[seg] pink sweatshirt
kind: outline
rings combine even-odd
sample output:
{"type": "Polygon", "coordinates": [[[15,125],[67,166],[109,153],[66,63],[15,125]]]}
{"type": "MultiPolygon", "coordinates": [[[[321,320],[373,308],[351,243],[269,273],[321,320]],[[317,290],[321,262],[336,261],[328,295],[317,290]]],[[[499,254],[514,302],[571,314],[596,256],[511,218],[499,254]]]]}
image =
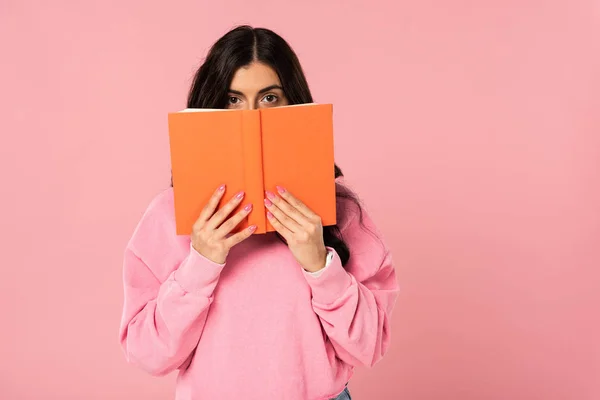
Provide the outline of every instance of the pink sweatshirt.
{"type": "MultiPolygon", "coordinates": [[[[398,294],[398,286],[390,254],[379,238],[359,225],[357,207],[347,199],[338,202],[338,225],[351,252],[350,262],[344,267],[335,251],[329,266],[316,276],[304,271],[297,263],[286,245],[273,234],[255,235],[231,249],[226,265],[215,264],[192,249],[189,237],[175,235],[173,191],[168,189],[153,200],[143,216],[126,248],[124,262],[124,307],[119,337],[128,361],[157,376],[179,370],[176,388],[176,400],[282,399],[293,400],[323,400],[337,397],[351,377],[355,366],[371,366],[381,359],[390,344],[390,315],[398,294]]],[[[377,232],[369,217],[365,213],[364,224],[377,232]]]]}

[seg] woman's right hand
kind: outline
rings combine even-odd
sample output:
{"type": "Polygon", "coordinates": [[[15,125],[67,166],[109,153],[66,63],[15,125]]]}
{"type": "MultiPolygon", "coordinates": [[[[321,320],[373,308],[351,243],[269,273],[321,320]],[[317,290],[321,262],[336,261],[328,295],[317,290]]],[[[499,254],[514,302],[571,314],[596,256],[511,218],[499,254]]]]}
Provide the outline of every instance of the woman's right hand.
{"type": "Polygon", "coordinates": [[[229,235],[234,228],[252,211],[252,205],[248,205],[243,209],[234,215],[228,218],[231,213],[241,202],[244,196],[244,192],[241,192],[236,195],[223,207],[216,212],[219,202],[225,193],[225,184],[217,189],[201,212],[200,216],[193,226],[191,237],[192,246],[199,254],[216,263],[220,264],[224,264],[230,249],[237,244],[250,237],[256,229],[256,225],[252,225],[238,233],[229,235]]]}

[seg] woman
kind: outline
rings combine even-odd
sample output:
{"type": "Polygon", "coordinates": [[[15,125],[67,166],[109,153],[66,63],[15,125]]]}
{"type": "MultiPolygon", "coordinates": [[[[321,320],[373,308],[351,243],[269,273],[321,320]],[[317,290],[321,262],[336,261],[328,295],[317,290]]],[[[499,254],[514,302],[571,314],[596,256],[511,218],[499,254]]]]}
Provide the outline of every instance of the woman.
{"type": "MultiPolygon", "coordinates": [[[[396,277],[388,250],[376,233],[376,229],[353,194],[341,184],[342,172],[335,166],[338,218],[336,226],[322,227],[319,217],[284,188],[278,187],[277,193],[266,192],[267,216],[278,233],[252,235],[255,227],[251,226],[238,233],[230,233],[252,211],[250,207],[232,215],[244,194],[229,195],[224,185],[218,188],[196,222],[190,237],[176,235],[172,188],[159,194],[148,207],[126,248],[124,263],[124,284],[125,298],[120,337],[128,361],[158,376],[179,369],[176,391],[178,400],[199,399],[287,399],[292,400],[351,399],[346,385],[357,365],[371,366],[383,357],[390,342],[390,315],[398,293],[396,277]],[[217,211],[217,204],[227,194],[227,203],[217,211]]],[[[313,102],[311,94],[296,55],[283,39],[271,31],[243,26],[230,31],[215,43],[196,75],[188,97],[188,108],[217,108],[252,109],[313,102]]]]}

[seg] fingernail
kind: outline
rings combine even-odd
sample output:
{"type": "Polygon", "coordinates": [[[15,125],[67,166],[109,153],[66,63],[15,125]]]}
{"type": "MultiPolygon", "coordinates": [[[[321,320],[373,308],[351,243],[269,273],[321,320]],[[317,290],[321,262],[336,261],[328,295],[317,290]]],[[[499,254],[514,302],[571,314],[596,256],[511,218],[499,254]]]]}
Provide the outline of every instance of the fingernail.
{"type": "Polygon", "coordinates": [[[286,191],[286,189],[280,186],[276,186],[277,189],[280,194],[284,194],[286,191]]]}
{"type": "Polygon", "coordinates": [[[251,211],[253,206],[251,205],[253,204],[249,204],[245,206],[244,209],[247,212],[251,211]]]}
{"type": "Polygon", "coordinates": [[[264,203],[266,207],[271,207],[273,203],[268,199],[264,199],[264,203]]]}
{"type": "Polygon", "coordinates": [[[248,229],[251,233],[252,232],[256,231],[257,227],[256,225],[250,225],[252,226],[248,227],[248,229]]]}
{"type": "Polygon", "coordinates": [[[236,195],[237,200],[238,199],[242,199],[243,198],[245,193],[242,191],[240,192],[236,195]]]}
{"type": "Polygon", "coordinates": [[[269,211],[267,211],[267,216],[270,220],[271,219],[275,216],[269,211]]]}
{"type": "Polygon", "coordinates": [[[275,199],[275,195],[271,192],[269,191],[267,191],[265,192],[268,199],[273,200],[275,199]]]}
{"type": "Polygon", "coordinates": [[[217,189],[221,192],[224,191],[226,186],[227,185],[222,185],[217,189]]]}

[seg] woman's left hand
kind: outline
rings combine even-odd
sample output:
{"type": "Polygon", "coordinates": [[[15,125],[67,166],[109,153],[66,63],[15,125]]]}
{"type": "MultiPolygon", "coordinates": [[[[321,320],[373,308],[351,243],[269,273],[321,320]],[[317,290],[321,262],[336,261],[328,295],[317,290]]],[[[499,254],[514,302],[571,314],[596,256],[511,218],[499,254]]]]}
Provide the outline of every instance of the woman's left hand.
{"type": "Polygon", "coordinates": [[[302,267],[309,272],[315,272],[323,268],[326,263],[327,251],[323,239],[323,230],[321,218],[282,187],[276,186],[280,197],[271,192],[266,191],[265,205],[267,209],[267,216],[270,222],[276,230],[286,241],[293,255],[302,267]]]}

